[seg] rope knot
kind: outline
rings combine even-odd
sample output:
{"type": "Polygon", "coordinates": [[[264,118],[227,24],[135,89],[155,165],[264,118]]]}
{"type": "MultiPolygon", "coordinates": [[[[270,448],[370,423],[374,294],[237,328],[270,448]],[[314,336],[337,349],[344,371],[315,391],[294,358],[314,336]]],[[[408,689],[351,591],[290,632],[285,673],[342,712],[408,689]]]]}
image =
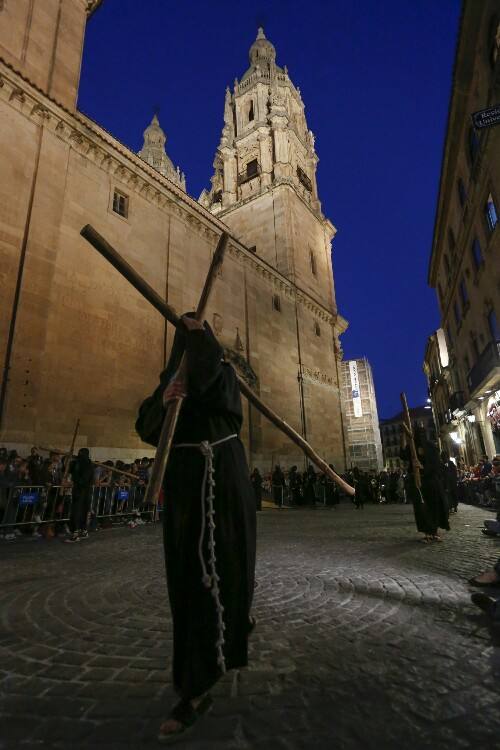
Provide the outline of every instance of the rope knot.
{"type": "Polygon", "coordinates": [[[212,447],[209,441],[206,440],[201,442],[199,446],[200,448],[201,453],[206,457],[211,457],[213,454],[212,447]]]}

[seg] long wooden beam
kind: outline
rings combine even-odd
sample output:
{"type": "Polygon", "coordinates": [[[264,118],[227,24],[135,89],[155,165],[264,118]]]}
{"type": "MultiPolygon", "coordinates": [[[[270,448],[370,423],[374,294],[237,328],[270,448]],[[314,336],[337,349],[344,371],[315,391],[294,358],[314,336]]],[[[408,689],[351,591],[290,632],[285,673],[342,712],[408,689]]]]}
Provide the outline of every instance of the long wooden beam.
{"type": "MultiPolygon", "coordinates": [[[[121,256],[91,225],[86,225],[81,231],[81,235],[122,274],[147,301],[170,322],[175,326],[179,325],[179,317],[175,310],[162,299],[158,294],[121,256]]],[[[253,392],[237,372],[241,391],[254,407],[290,438],[322,472],[334,481],[343,491],[352,496],[355,494],[355,490],[337,474],[328,465],[300,435],[283,420],[253,392]]]]}

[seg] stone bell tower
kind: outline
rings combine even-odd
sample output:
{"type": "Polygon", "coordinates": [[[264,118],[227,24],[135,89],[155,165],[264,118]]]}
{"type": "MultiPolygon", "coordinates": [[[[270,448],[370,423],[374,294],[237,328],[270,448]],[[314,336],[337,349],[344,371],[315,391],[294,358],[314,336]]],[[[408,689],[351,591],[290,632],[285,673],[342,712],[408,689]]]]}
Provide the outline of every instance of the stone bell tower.
{"type": "Polygon", "coordinates": [[[160,125],[157,115],[155,114],[150,124],[143,133],[144,140],[143,147],[138,155],[151,166],[176,184],[186,192],[186,182],[184,173],[181,173],[179,167],[175,168],[173,163],[167,155],[165,150],[166,136],[160,125]]]}
{"type": "Polygon", "coordinates": [[[334,313],[335,307],[331,260],[331,242],[336,230],[323,215],[317,191],[316,170],[318,161],[313,133],[308,129],[300,90],[294,86],[287,69],[276,65],[276,49],[259,27],[257,37],[249,52],[250,66],[239,82],[235,80],[233,91],[225,90],[224,125],[215,158],[210,190],[204,190],[199,199],[204,206],[224,220],[241,240],[299,286],[313,292],[316,298],[334,313]]]}

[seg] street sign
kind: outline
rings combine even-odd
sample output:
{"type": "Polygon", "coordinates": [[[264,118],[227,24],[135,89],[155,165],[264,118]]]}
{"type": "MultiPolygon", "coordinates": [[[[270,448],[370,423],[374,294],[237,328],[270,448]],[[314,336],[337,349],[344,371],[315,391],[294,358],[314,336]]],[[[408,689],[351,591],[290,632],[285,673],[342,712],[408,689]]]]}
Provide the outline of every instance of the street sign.
{"type": "Polygon", "coordinates": [[[471,115],[473,124],[476,129],[481,129],[494,126],[500,124],[500,104],[474,113],[471,115]]]}

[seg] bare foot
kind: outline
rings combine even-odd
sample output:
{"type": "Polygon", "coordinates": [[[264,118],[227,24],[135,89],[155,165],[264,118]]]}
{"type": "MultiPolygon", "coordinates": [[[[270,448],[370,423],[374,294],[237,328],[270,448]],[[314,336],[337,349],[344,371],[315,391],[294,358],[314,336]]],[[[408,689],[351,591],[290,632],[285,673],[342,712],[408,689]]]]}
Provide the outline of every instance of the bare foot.
{"type": "Polygon", "coordinates": [[[499,578],[495,570],[496,569],[490,569],[475,577],[475,580],[480,583],[496,583],[500,582],[499,578]]]}
{"type": "MultiPolygon", "coordinates": [[[[180,721],[172,717],[160,724],[159,736],[164,738],[170,735],[178,734],[182,732],[186,729],[186,725],[180,721]]],[[[196,712],[198,705],[202,702],[205,697],[205,694],[189,701],[192,707],[196,712]]]]}

